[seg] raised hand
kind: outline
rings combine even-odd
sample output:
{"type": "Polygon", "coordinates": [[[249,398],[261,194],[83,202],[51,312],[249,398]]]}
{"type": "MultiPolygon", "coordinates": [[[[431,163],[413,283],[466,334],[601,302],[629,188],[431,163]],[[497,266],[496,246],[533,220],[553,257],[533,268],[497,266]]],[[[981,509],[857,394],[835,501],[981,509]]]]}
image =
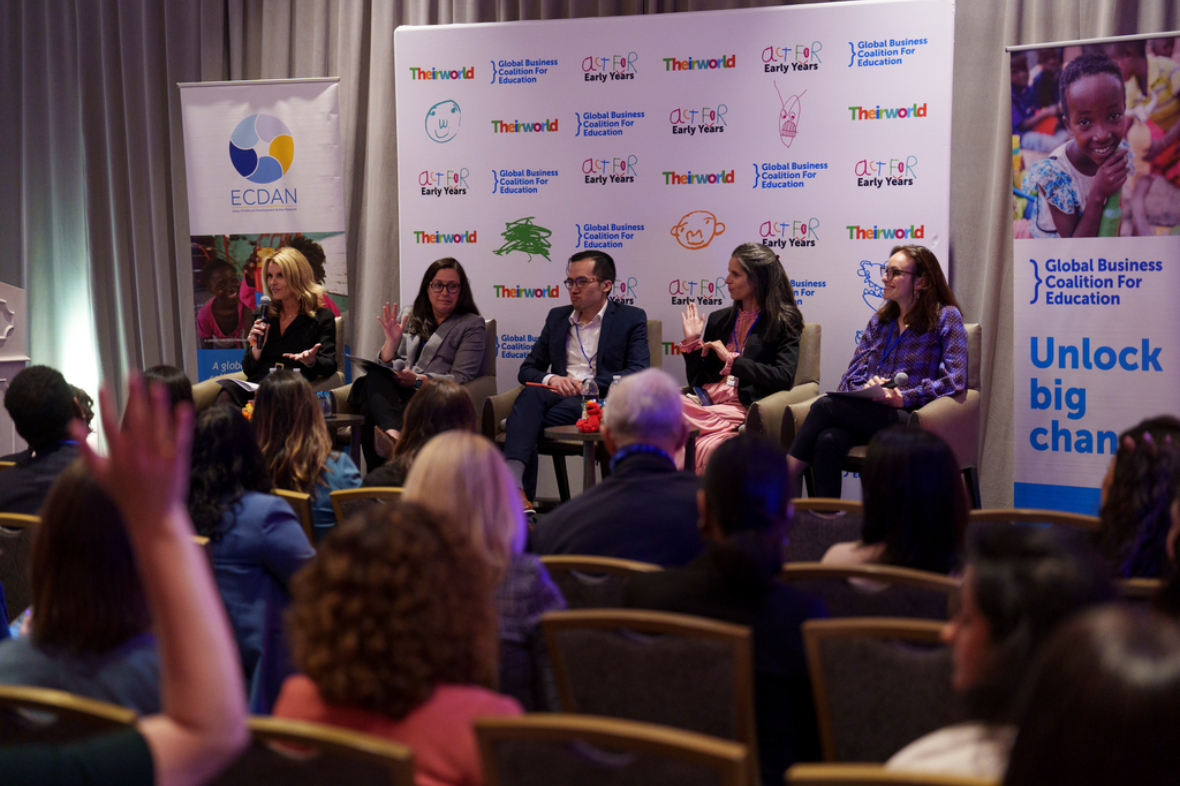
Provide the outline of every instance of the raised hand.
{"type": "Polygon", "coordinates": [[[188,488],[190,450],[193,414],[191,405],[182,402],[173,410],[166,387],[158,383],[146,391],[142,377],[135,375],[129,379],[128,403],[121,424],[111,387],[104,385],[100,392],[101,418],[108,445],[108,457],[99,456],[86,442],[87,429],[80,419],[71,422],[71,431],[90,473],[111,497],[122,513],[129,529],[157,526],[172,511],[185,508],[188,488]]]}
{"type": "Polygon", "coordinates": [[[702,355],[706,354],[712,350],[723,363],[728,362],[731,354],[723,342],[719,340],[714,340],[704,344],[702,348],[702,355]]]}
{"type": "Polygon", "coordinates": [[[318,343],[309,349],[296,353],[284,353],[283,357],[301,363],[305,366],[310,367],[314,364],[317,354],[322,345],[318,343]]]}
{"type": "Polygon", "coordinates": [[[705,321],[704,317],[698,315],[698,312],[695,304],[690,302],[681,316],[685,343],[690,343],[700,338],[703,332],[705,321]]]}

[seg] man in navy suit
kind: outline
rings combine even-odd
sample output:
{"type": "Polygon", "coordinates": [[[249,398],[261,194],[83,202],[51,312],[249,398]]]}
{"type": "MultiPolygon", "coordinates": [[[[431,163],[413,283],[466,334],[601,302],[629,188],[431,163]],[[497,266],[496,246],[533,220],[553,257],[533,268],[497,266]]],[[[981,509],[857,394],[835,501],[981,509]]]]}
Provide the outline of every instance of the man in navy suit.
{"type": "Polygon", "coordinates": [[[581,383],[590,377],[596,381],[601,398],[606,396],[613,376],[633,373],[650,366],[645,312],[639,308],[618,304],[608,299],[616,275],[614,260],[603,251],[585,250],[570,257],[565,283],[570,295],[571,305],[550,310],[539,338],[522,364],[518,377],[520,383],[539,383],[553,388],[526,386],[517,398],[508,419],[504,455],[529,508],[536,492],[537,474],[537,443],[544,429],[552,426],[573,424],[581,417],[581,383]]]}

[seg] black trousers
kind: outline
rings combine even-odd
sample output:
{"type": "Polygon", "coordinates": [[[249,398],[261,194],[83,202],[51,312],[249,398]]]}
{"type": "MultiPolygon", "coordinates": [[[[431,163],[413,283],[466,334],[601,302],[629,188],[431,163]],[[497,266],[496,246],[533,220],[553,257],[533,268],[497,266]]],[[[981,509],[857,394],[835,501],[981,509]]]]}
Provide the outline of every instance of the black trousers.
{"type": "Polygon", "coordinates": [[[810,463],[817,497],[840,498],[842,489],[842,463],[852,447],[866,443],[880,430],[907,421],[910,411],[863,399],[823,396],[814,403],[798,432],[789,452],[792,457],[810,463]]]}
{"type": "Polygon", "coordinates": [[[517,397],[508,418],[504,449],[505,459],[522,461],[526,468],[523,478],[524,491],[530,500],[536,499],[538,464],[537,443],[546,427],[575,424],[581,416],[583,402],[579,396],[564,397],[545,388],[526,386],[517,397]]]}
{"type": "Polygon", "coordinates": [[[365,419],[360,441],[368,472],[385,462],[376,454],[373,431],[375,426],[385,431],[391,429],[402,430],[404,410],[416,390],[412,387],[403,387],[390,375],[372,373],[358,379],[350,396],[350,402],[365,419]],[[360,392],[355,390],[359,384],[360,392]]]}

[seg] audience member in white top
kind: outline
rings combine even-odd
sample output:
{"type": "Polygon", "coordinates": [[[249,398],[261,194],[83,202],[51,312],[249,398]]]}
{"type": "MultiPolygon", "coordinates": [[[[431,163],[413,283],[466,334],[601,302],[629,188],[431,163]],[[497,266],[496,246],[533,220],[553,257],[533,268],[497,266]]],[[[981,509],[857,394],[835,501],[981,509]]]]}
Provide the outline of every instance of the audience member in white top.
{"type": "Polygon", "coordinates": [[[959,613],[944,627],[942,637],[952,648],[952,686],[965,698],[969,722],[938,730],[908,745],[886,763],[887,768],[989,778],[1002,776],[1013,737],[1021,684],[1039,647],[1060,624],[1079,610],[1114,599],[1114,593],[1100,561],[1083,543],[1062,539],[1051,531],[1005,524],[982,533],[972,547],[963,582],[959,613]]]}

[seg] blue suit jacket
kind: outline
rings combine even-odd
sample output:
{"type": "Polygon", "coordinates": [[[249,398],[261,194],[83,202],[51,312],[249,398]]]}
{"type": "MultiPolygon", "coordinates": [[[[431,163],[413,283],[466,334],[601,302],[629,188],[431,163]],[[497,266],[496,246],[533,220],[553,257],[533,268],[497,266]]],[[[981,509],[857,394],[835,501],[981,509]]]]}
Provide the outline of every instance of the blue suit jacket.
{"type": "MultiPolygon", "coordinates": [[[[646,315],[642,309],[609,301],[604,314],[596,361],[596,382],[602,395],[605,396],[614,375],[626,375],[650,367],[650,355],[647,342],[646,315]]],[[[574,306],[569,305],[550,310],[541,334],[521,366],[518,379],[521,384],[529,382],[541,383],[545,375],[551,373],[562,376],[568,371],[566,366],[569,319],[574,306]]]]}

